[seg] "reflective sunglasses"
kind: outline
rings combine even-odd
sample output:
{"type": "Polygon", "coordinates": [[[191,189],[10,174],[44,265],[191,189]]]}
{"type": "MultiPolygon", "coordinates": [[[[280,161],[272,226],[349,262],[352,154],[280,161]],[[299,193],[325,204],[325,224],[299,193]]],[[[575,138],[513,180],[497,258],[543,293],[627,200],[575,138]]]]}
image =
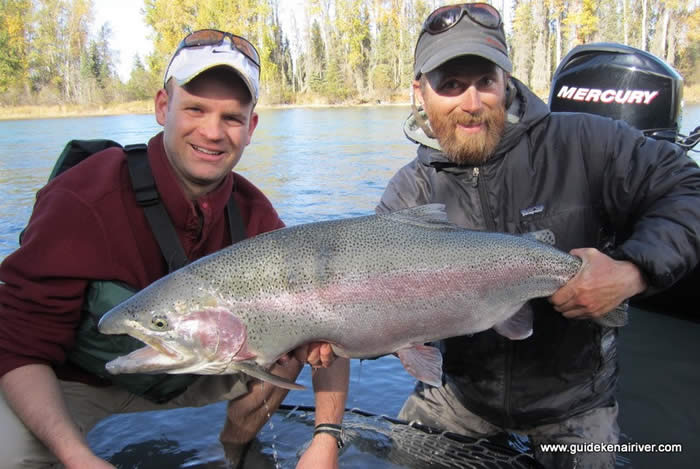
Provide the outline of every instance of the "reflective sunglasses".
{"type": "Polygon", "coordinates": [[[473,22],[490,29],[497,29],[502,25],[502,20],[498,11],[490,5],[485,3],[467,3],[445,6],[437,9],[430,14],[423,24],[422,32],[427,32],[433,35],[447,31],[458,23],[465,13],[473,22]]]}
{"type": "Polygon", "coordinates": [[[180,51],[185,48],[207,46],[218,46],[223,45],[225,38],[229,38],[231,46],[231,48],[241,52],[260,68],[260,60],[259,55],[255,47],[245,38],[223,31],[211,29],[206,29],[193,32],[187,36],[181,41],[176,50],[174,57],[180,51]]]}

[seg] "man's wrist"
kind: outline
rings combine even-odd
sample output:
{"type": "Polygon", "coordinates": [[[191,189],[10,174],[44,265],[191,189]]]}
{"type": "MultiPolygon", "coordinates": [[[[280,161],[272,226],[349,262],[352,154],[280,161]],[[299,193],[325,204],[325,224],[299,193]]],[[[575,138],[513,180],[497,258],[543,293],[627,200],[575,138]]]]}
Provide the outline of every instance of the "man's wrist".
{"type": "Polygon", "coordinates": [[[337,448],[343,448],[344,446],[342,426],[338,424],[320,424],[316,426],[314,432],[314,439],[320,437],[324,440],[329,442],[335,440],[334,442],[337,448]]]}
{"type": "Polygon", "coordinates": [[[326,433],[316,433],[313,438],[313,442],[323,447],[333,448],[337,451],[339,448],[338,443],[334,436],[330,434],[326,433]]]}
{"type": "Polygon", "coordinates": [[[642,293],[647,289],[648,283],[642,270],[634,263],[630,261],[623,260],[618,262],[623,262],[626,269],[628,282],[629,297],[642,293]]]}

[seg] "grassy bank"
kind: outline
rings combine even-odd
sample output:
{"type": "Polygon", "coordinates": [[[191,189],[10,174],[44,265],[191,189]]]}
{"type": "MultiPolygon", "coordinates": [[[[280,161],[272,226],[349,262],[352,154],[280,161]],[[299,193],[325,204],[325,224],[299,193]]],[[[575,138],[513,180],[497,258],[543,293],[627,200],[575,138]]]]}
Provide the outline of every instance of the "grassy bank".
{"type": "MultiPolygon", "coordinates": [[[[153,100],[145,100],[97,106],[92,105],[88,106],[74,105],[0,107],[0,120],[38,119],[45,118],[75,117],[132,114],[152,114],[154,110],[153,100]]],[[[683,92],[683,98],[686,105],[700,104],[700,84],[695,84],[691,86],[685,86],[683,92]]],[[[331,106],[314,102],[310,103],[299,103],[292,105],[267,104],[262,102],[258,108],[304,107],[331,106]]],[[[377,105],[377,103],[372,103],[348,101],[348,102],[337,106],[377,105]]],[[[409,102],[407,97],[395,96],[393,104],[405,104],[409,102]]],[[[391,102],[383,102],[380,104],[392,104],[391,102]]]]}
{"type": "MultiPolygon", "coordinates": [[[[97,107],[93,106],[69,105],[0,107],[0,120],[40,119],[45,118],[80,117],[132,114],[151,114],[155,111],[153,101],[136,101],[125,103],[105,105],[97,107]]],[[[294,107],[330,107],[387,105],[394,104],[409,105],[408,98],[401,101],[374,103],[350,101],[339,104],[327,104],[315,102],[292,104],[268,104],[261,102],[256,108],[261,109],[270,109],[294,107]]]]}
{"type": "Polygon", "coordinates": [[[40,106],[20,106],[10,107],[4,106],[0,108],[0,120],[38,119],[47,118],[72,117],[80,117],[110,115],[129,114],[149,114],[154,112],[153,101],[149,100],[147,101],[136,101],[124,103],[95,106],[93,105],[62,105],[40,106]]]}

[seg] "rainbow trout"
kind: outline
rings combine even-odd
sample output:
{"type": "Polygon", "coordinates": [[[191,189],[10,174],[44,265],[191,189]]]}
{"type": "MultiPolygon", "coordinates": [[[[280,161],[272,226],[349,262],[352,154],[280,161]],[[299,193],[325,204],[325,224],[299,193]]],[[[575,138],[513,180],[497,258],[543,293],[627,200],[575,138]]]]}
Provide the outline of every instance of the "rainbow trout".
{"type": "MultiPolygon", "coordinates": [[[[213,374],[242,372],[285,388],[297,389],[301,386],[268,373],[267,369],[284,354],[309,341],[331,342],[336,356],[365,359],[395,352],[408,372],[421,381],[440,386],[442,357],[436,348],[423,344],[445,338],[477,333],[492,328],[510,339],[524,339],[532,333],[532,312],[527,303],[530,299],[550,296],[580,270],[581,260],[542,242],[522,236],[466,230],[448,222],[443,205],[432,204],[381,215],[374,215],[292,226],[250,238],[191,263],[156,282],[108,312],[99,323],[99,331],[106,334],[128,334],[146,343],[145,347],[107,363],[110,373],[180,373],[213,374]]],[[[626,319],[622,310],[601,320],[607,326],[623,325],[626,319]]]]}

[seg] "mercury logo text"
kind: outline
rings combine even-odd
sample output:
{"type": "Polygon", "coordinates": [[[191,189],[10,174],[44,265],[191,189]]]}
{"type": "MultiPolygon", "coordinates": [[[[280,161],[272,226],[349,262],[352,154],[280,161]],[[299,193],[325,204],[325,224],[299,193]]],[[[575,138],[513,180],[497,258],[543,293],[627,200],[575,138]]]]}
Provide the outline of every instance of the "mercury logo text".
{"type": "Polygon", "coordinates": [[[643,104],[648,105],[659,95],[659,91],[614,89],[609,89],[605,90],[562,86],[557,95],[558,98],[584,102],[594,102],[628,104],[643,104]]]}

